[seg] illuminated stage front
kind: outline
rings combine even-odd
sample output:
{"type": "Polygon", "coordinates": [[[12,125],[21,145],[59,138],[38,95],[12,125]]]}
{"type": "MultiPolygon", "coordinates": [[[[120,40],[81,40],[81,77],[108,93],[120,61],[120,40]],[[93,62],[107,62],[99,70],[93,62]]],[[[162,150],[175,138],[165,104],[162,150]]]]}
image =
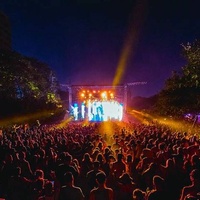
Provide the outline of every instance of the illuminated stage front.
{"type": "Polygon", "coordinates": [[[123,105],[116,101],[96,101],[98,100],[92,101],[88,100],[88,102],[87,103],[83,102],[79,105],[76,103],[75,102],[73,106],[71,106],[71,113],[73,116],[75,121],[79,120],[98,121],[105,121],[114,120],[121,121],[123,117],[123,105]]]}
{"type": "Polygon", "coordinates": [[[119,121],[123,120],[123,115],[125,108],[126,88],[123,86],[72,86],[68,88],[69,92],[69,101],[70,115],[74,117],[72,118],[76,121],[84,120],[91,121],[110,121],[114,120],[115,121],[119,121]]]}

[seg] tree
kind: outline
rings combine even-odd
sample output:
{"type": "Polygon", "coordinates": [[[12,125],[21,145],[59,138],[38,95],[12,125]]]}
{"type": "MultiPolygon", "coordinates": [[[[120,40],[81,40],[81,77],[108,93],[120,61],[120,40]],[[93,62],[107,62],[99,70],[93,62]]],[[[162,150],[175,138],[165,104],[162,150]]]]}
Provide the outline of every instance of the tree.
{"type": "Polygon", "coordinates": [[[35,111],[41,109],[50,108],[54,108],[60,104],[60,99],[57,93],[58,86],[58,82],[55,75],[47,64],[37,60],[37,59],[24,56],[16,52],[6,51],[1,50],[0,55],[0,102],[1,100],[0,109],[0,115],[15,113],[19,113],[35,111]]]}
{"type": "Polygon", "coordinates": [[[183,49],[182,50],[182,54],[186,60],[186,65],[182,68],[180,72],[173,72],[172,76],[166,80],[164,88],[161,91],[158,96],[159,97],[156,106],[156,111],[163,115],[173,115],[180,116],[188,112],[200,112],[200,40],[196,40],[192,43],[187,43],[186,45],[182,45],[183,49]]]}

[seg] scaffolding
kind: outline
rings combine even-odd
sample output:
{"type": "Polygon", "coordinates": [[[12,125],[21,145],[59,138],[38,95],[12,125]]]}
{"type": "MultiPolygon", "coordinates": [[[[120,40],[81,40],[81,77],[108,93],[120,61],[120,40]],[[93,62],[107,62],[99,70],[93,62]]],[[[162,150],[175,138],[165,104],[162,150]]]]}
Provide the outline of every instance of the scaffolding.
{"type": "Polygon", "coordinates": [[[128,89],[133,86],[138,85],[143,85],[148,83],[146,82],[134,82],[130,83],[127,83],[123,85],[117,85],[113,86],[107,85],[74,85],[60,84],[61,90],[67,91],[69,95],[68,98],[68,103],[69,109],[73,103],[73,101],[77,101],[79,98],[79,92],[83,90],[107,90],[105,91],[110,90],[114,91],[115,95],[115,100],[123,104],[124,109],[125,113],[127,110],[128,94],[128,89]]]}

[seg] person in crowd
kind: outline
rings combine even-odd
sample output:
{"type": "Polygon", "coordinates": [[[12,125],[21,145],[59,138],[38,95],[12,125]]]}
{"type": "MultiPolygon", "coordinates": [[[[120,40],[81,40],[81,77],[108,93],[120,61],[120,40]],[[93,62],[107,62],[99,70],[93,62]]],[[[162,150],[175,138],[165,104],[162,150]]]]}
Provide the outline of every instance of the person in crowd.
{"type": "Polygon", "coordinates": [[[153,189],[153,183],[152,181],[154,176],[159,174],[158,172],[158,168],[157,164],[152,162],[149,166],[148,169],[145,170],[141,175],[140,181],[139,185],[142,190],[146,190],[147,188],[152,189],[153,189]]]}
{"type": "Polygon", "coordinates": [[[146,200],[146,193],[140,189],[139,188],[135,188],[137,189],[133,190],[133,200],[146,200]]]}
{"type": "Polygon", "coordinates": [[[106,186],[106,174],[104,172],[100,172],[96,174],[96,180],[98,185],[97,188],[92,189],[89,196],[89,200],[113,200],[114,194],[112,189],[106,186]]]}
{"type": "Polygon", "coordinates": [[[100,169],[103,170],[103,167],[105,163],[105,159],[102,153],[98,153],[95,159],[95,160],[99,161],[100,165],[100,169]]]}
{"type": "Polygon", "coordinates": [[[113,153],[111,149],[111,146],[106,146],[108,147],[105,147],[103,151],[103,155],[106,161],[107,160],[109,159],[109,156],[113,155],[113,153]]]}
{"type": "Polygon", "coordinates": [[[199,169],[200,171],[200,159],[198,155],[197,154],[193,154],[191,157],[191,165],[193,169],[199,169]]]}
{"type": "Polygon", "coordinates": [[[153,178],[153,187],[154,187],[147,195],[147,200],[169,200],[168,192],[166,191],[165,186],[165,180],[161,177],[157,175],[156,174],[153,178]]]}
{"type": "Polygon", "coordinates": [[[44,187],[45,184],[44,171],[40,169],[37,169],[34,174],[34,179],[31,184],[31,198],[29,198],[34,200],[38,198],[42,195],[43,195],[44,187]]]}
{"type": "Polygon", "coordinates": [[[44,190],[44,194],[37,199],[39,200],[58,200],[58,195],[54,189],[54,181],[48,181],[45,183],[44,190]]]}
{"type": "Polygon", "coordinates": [[[133,158],[131,154],[128,154],[126,157],[126,171],[131,175],[132,175],[134,170],[135,170],[135,166],[133,160],[133,158]]]}
{"type": "Polygon", "coordinates": [[[96,147],[91,154],[91,157],[94,162],[97,156],[100,152],[100,151],[98,147],[96,147]]]}
{"type": "Polygon", "coordinates": [[[126,165],[124,161],[123,160],[123,154],[119,153],[117,155],[117,159],[112,165],[112,169],[111,167],[112,174],[113,174],[115,178],[119,178],[125,171],[126,173],[126,165]]]}
{"type": "Polygon", "coordinates": [[[70,172],[66,172],[64,175],[64,181],[62,186],[61,187],[58,199],[61,200],[84,200],[85,197],[83,193],[81,188],[74,185],[74,177],[72,173],[70,172]]]}
{"type": "Polygon", "coordinates": [[[160,142],[158,145],[158,153],[157,151],[156,156],[157,162],[163,165],[165,164],[165,160],[166,161],[168,157],[166,155],[165,148],[166,144],[164,142],[160,142]]]}
{"type": "Polygon", "coordinates": [[[9,183],[8,182],[9,178],[13,175],[13,173],[15,166],[14,168],[15,163],[14,163],[12,154],[10,153],[6,153],[4,158],[1,164],[0,175],[0,184],[1,188],[0,190],[2,194],[0,195],[5,196],[8,192],[9,183]]]}
{"type": "Polygon", "coordinates": [[[88,172],[86,176],[86,181],[87,187],[86,196],[90,194],[89,193],[93,188],[98,187],[98,183],[96,181],[96,174],[100,172],[104,172],[101,170],[100,169],[100,165],[99,161],[94,161],[93,164],[93,169],[88,172]]]}
{"type": "Polygon", "coordinates": [[[186,198],[186,196],[190,195],[196,197],[197,197],[198,193],[200,193],[200,171],[197,169],[193,169],[190,174],[190,176],[191,184],[187,186],[185,186],[182,188],[181,193],[180,200],[185,200],[186,198]]]}
{"type": "Polygon", "coordinates": [[[22,199],[26,200],[30,199],[29,193],[32,182],[31,180],[26,178],[22,176],[21,172],[21,168],[19,167],[15,167],[13,170],[13,175],[9,178],[8,185],[8,190],[7,199],[12,200],[22,200],[22,199]]]}
{"type": "Polygon", "coordinates": [[[127,173],[126,172],[122,174],[119,178],[116,184],[116,190],[115,188],[116,198],[117,200],[121,200],[125,199],[128,200],[132,200],[132,193],[135,188],[136,190],[136,185],[133,181],[132,177],[127,173]]]}
{"type": "Polygon", "coordinates": [[[165,187],[168,192],[168,193],[170,196],[170,200],[176,200],[177,198],[177,182],[176,178],[177,174],[175,167],[175,163],[174,163],[173,159],[170,158],[166,160],[166,165],[160,165],[161,176],[165,179],[165,187]]]}
{"type": "Polygon", "coordinates": [[[17,164],[21,169],[21,172],[22,176],[27,177],[25,178],[31,179],[33,176],[33,174],[29,161],[27,161],[26,156],[26,152],[22,151],[21,150],[18,154],[18,159],[19,157],[17,164]]]}
{"type": "Polygon", "coordinates": [[[56,172],[55,170],[56,176],[61,185],[63,184],[64,173],[65,174],[67,172],[71,172],[76,180],[76,178],[77,178],[80,173],[79,169],[78,168],[78,167],[74,161],[73,163],[73,157],[67,152],[62,152],[61,157],[61,162],[56,168],[56,172]]]}
{"type": "Polygon", "coordinates": [[[92,170],[93,166],[92,158],[91,158],[89,153],[85,153],[83,156],[83,158],[80,163],[80,175],[83,177],[85,177],[87,173],[91,170],[92,170]]]}

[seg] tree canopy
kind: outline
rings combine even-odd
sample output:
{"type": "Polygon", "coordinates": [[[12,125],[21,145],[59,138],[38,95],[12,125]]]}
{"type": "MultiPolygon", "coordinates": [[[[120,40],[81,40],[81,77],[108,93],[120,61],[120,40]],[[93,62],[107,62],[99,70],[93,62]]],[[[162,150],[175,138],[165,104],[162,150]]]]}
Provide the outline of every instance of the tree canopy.
{"type": "Polygon", "coordinates": [[[166,80],[164,88],[161,91],[158,96],[158,100],[156,105],[156,109],[159,114],[166,115],[173,115],[180,116],[184,114],[189,112],[196,113],[200,112],[200,40],[196,40],[192,43],[188,43],[184,45],[182,43],[182,54],[186,60],[186,65],[182,67],[179,72],[173,72],[171,77],[166,80]]]}
{"type": "Polygon", "coordinates": [[[0,112],[0,116],[13,113],[25,113],[51,107],[57,107],[60,103],[60,99],[57,93],[58,86],[58,82],[55,75],[51,69],[47,64],[40,61],[34,58],[27,57],[20,54],[16,52],[6,51],[1,50],[0,53],[0,112]]]}

